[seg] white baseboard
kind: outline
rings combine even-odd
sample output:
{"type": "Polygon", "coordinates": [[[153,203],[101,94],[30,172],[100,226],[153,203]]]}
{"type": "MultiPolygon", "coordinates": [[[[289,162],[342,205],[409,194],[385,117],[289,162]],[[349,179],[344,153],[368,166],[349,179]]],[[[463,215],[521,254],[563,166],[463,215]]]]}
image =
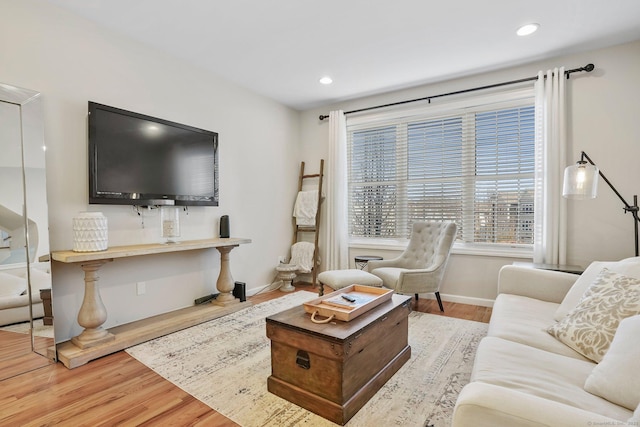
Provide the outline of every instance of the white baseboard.
{"type": "MultiPolygon", "coordinates": [[[[463,304],[475,305],[485,307],[493,307],[494,304],[494,300],[472,297],[448,294],[444,294],[440,294],[442,300],[444,301],[463,304]]],[[[278,289],[281,285],[281,281],[276,282],[259,287],[247,290],[247,296],[252,296],[264,291],[270,291],[278,289]]],[[[435,294],[431,293],[432,294],[420,294],[420,298],[435,299],[435,294]]]]}
{"type": "Polygon", "coordinates": [[[282,281],[277,281],[272,283],[264,285],[260,287],[252,288],[247,290],[246,293],[247,296],[252,296],[264,291],[270,291],[274,290],[279,289],[282,284],[282,281]]]}
{"type": "MultiPolygon", "coordinates": [[[[473,305],[485,307],[493,307],[494,303],[494,300],[456,295],[446,294],[440,294],[442,300],[444,301],[456,303],[473,305]]],[[[424,298],[431,299],[435,300],[435,294],[431,293],[432,294],[420,294],[420,298],[424,298]]]]}

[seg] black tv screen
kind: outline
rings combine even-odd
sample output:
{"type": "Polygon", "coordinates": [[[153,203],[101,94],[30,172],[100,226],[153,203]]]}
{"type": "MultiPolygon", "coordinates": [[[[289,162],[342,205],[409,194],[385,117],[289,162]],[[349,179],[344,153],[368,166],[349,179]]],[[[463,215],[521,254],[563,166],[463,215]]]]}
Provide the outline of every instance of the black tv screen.
{"type": "Polygon", "coordinates": [[[217,133],[96,103],[89,101],[89,204],[102,204],[160,205],[165,204],[218,206],[218,137],[217,133]]]}

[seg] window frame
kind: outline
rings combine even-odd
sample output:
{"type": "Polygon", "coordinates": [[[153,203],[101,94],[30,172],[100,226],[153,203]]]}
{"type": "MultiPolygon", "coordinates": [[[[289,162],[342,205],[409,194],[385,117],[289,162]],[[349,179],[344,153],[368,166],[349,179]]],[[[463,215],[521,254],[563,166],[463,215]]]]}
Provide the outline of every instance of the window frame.
{"type": "MultiPolygon", "coordinates": [[[[457,95],[448,100],[440,100],[436,103],[397,106],[379,111],[351,114],[347,116],[347,133],[374,127],[397,125],[399,121],[414,122],[422,120],[431,120],[458,115],[463,116],[476,113],[528,106],[535,107],[535,94],[533,85],[523,88],[495,91],[491,93],[479,95],[457,95]]],[[[510,257],[532,257],[534,244],[468,243],[458,240],[454,243],[453,252],[459,254],[510,257]]],[[[405,248],[408,242],[408,238],[384,238],[354,237],[349,234],[349,244],[350,248],[400,250],[405,248]]],[[[348,154],[348,171],[346,179],[350,181],[351,171],[351,155],[348,154]]],[[[347,181],[347,199],[351,198],[349,183],[347,181]]],[[[534,155],[534,162],[539,157],[534,155]]],[[[534,118],[534,126],[538,125],[534,118]]],[[[473,184],[466,191],[473,188],[473,184]]],[[[464,216],[468,214],[463,210],[464,216]]],[[[472,144],[475,148],[476,141],[472,144]]]]}

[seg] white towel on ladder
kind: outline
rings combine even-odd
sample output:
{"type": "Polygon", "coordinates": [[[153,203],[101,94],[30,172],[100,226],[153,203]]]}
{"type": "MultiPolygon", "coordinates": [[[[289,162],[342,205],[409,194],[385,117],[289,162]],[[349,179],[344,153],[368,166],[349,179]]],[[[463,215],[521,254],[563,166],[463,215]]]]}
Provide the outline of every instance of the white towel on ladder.
{"type": "Polygon", "coordinates": [[[315,219],[317,211],[318,197],[318,191],[300,191],[297,196],[293,211],[293,215],[296,219],[296,224],[299,226],[315,226],[315,219]]]}
{"type": "Polygon", "coordinates": [[[313,243],[307,242],[298,242],[293,244],[291,248],[291,257],[290,264],[298,265],[298,271],[304,273],[308,273],[312,271],[313,265],[313,259],[315,247],[313,243]]]}

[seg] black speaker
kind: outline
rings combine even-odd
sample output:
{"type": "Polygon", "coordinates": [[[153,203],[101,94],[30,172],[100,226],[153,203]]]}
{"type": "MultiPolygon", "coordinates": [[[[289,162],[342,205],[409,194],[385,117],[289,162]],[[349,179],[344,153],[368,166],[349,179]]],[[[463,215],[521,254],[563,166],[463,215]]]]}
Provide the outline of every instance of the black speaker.
{"type": "Polygon", "coordinates": [[[235,286],[232,294],[233,294],[234,297],[239,298],[241,302],[247,301],[246,300],[246,284],[243,282],[235,282],[235,286]]]}
{"type": "Polygon", "coordinates": [[[227,215],[222,215],[220,219],[220,237],[223,238],[229,238],[230,236],[229,216],[227,215]]]}

